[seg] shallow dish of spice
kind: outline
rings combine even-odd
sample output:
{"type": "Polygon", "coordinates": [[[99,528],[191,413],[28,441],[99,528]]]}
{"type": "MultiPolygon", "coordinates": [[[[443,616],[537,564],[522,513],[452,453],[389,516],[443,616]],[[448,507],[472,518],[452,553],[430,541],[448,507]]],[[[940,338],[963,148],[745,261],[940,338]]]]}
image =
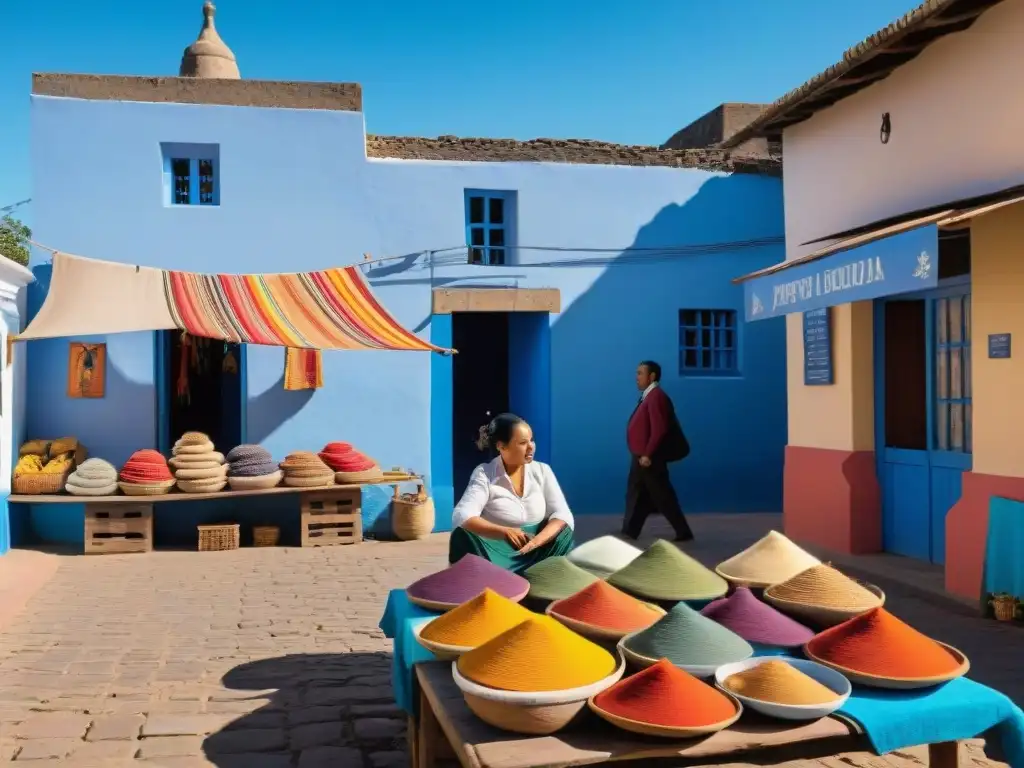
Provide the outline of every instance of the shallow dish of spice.
{"type": "Polygon", "coordinates": [[[767,716],[789,720],[817,720],[838,710],[848,699],[852,690],[851,684],[841,673],[820,664],[802,659],[769,657],[758,657],[720,667],[714,675],[719,688],[736,697],[746,706],[767,716]]]}

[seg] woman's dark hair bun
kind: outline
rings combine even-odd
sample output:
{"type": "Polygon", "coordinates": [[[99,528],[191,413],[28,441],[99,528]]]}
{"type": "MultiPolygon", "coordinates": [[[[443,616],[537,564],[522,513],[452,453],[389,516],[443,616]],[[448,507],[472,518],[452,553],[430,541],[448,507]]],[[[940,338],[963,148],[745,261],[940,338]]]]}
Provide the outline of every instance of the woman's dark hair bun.
{"type": "Polygon", "coordinates": [[[498,444],[510,442],[515,428],[518,424],[525,423],[524,419],[512,413],[503,413],[496,416],[485,426],[481,428],[478,446],[482,451],[488,448],[496,449],[498,444]]]}

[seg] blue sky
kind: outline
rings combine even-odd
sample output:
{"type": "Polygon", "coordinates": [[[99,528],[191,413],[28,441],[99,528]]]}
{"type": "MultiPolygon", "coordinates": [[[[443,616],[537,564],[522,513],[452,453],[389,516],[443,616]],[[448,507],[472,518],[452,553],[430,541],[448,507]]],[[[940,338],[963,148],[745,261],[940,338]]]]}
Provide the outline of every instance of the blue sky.
{"type": "MultiPolygon", "coordinates": [[[[859,0],[855,4],[810,0],[724,0],[710,3],[673,0],[517,0],[501,3],[461,0],[302,0],[218,0],[218,29],[238,58],[243,78],[361,82],[367,130],[379,134],[433,136],[448,134],[504,138],[569,137],[657,145],[681,127],[723,101],[770,102],[839,59],[845,49],[908,11],[915,0],[859,0]]],[[[202,23],[201,0],[33,0],[12,0],[2,12],[7,33],[0,49],[0,207],[31,195],[29,109],[32,71],[143,75],[176,75],[182,49],[194,40],[202,23]]],[[[30,223],[30,206],[18,212],[30,223]]]]}

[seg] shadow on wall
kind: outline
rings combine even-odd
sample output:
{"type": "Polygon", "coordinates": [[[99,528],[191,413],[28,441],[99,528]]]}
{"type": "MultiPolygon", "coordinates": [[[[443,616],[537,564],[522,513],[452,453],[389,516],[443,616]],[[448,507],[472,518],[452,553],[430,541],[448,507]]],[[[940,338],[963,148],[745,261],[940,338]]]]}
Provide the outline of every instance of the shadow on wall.
{"type": "Polygon", "coordinates": [[[553,318],[552,341],[553,464],[572,506],[583,513],[622,513],[629,457],[625,442],[625,426],[637,400],[635,369],[640,360],[654,359],[663,366],[663,386],[672,398],[692,446],[691,457],[673,467],[673,476],[684,510],[698,512],[773,511],[781,509],[783,456],[787,433],[785,335],[784,322],[743,323],[743,290],[731,279],[784,259],[783,244],[685,251],[685,246],[754,241],[781,237],[783,224],[781,185],[775,178],[737,174],[711,178],[684,204],[666,206],[638,232],[630,250],[615,256],[589,288],[553,318]],[[679,312],[684,309],[723,309],[735,311],[740,367],[731,375],[683,375],[680,369],[679,312]]]}
{"type": "MultiPolygon", "coordinates": [[[[237,766],[242,753],[251,758],[253,752],[274,753],[282,757],[280,764],[287,765],[290,751],[301,755],[300,764],[363,765],[361,753],[393,753],[405,750],[405,718],[395,707],[390,681],[391,655],[385,652],[354,652],[342,654],[297,654],[251,662],[232,669],[222,678],[223,687],[236,691],[252,691],[251,699],[266,700],[268,688],[273,691],[263,707],[241,716],[204,740],[203,752],[209,762],[217,766],[237,766]],[[340,716],[345,708],[350,712],[350,719],[340,716]]],[[[319,628],[324,637],[348,632],[348,621],[342,617],[325,617],[319,628]]],[[[227,711],[237,711],[240,699],[234,698],[224,706],[227,711]]]]}

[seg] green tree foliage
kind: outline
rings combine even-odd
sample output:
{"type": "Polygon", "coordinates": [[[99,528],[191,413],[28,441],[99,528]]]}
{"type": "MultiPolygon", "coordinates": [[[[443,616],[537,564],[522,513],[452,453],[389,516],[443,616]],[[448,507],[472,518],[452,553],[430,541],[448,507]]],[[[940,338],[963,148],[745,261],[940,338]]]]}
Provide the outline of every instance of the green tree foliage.
{"type": "Polygon", "coordinates": [[[29,258],[29,252],[28,241],[32,235],[31,229],[18,219],[10,215],[6,215],[0,221],[0,255],[24,266],[28,266],[29,258]]]}

